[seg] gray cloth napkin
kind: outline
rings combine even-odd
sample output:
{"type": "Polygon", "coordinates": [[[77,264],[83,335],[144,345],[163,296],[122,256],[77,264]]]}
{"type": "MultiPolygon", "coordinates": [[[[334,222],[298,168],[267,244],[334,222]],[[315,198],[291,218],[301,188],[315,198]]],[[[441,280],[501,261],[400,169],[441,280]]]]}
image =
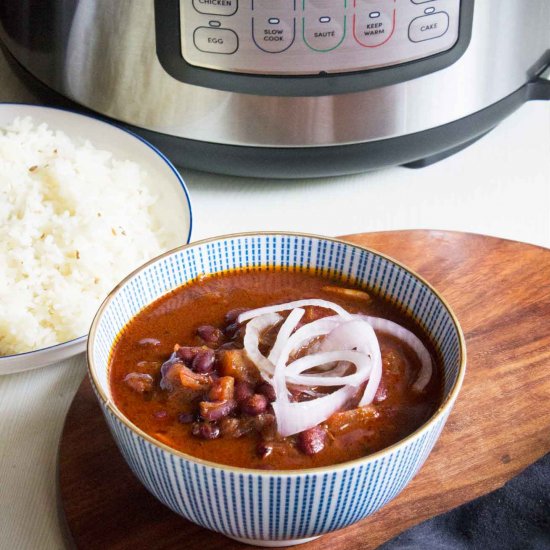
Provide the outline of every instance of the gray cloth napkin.
{"type": "Polygon", "coordinates": [[[501,488],[449,512],[431,519],[405,532],[381,546],[379,550],[518,550],[550,550],[550,454],[547,454],[501,488]]]}

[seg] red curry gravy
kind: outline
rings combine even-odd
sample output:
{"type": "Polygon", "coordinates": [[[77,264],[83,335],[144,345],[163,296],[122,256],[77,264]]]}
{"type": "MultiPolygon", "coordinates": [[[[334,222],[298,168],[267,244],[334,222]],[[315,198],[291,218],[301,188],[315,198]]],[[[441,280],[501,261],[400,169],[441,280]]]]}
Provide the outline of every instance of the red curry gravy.
{"type": "MultiPolygon", "coordinates": [[[[383,299],[373,296],[366,300],[342,295],[325,287],[351,287],[308,271],[273,269],[232,271],[200,278],[173,291],[154,302],[134,317],[123,330],[110,358],[110,381],[114,402],[128,419],[152,437],[173,448],[198,458],[222,464],[249,468],[272,469],[303,469],[335,464],[362,457],[394,444],[417,429],[432,416],[442,400],[441,370],[428,340],[422,332],[409,318],[383,299]],[[244,328],[234,322],[238,313],[244,310],[308,298],[320,298],[337,303],[352,313],[363,313],[392,320],[413,331],[430,351],[435,368],[430,382],[421,393],[410,389],[421,366],[416,354],[406,345],[386,334],[377,334],[381,349],[383,364],[382,380],[372,404],[362,408],[353,407],[334,414],[313,433],[282,438],[277,436],[275,419],[270,404],[274,397],[272,388],[259,377],[256,367],[246,359],[242,341],[244,328]],[[172,363],[168,360],[178,355],[188,377],[178,370],[178,376],[170,378],[172,363]],[[161,368],[166,379],[162,384],[161,368]],[[226,402],[225,409],[217,405],[226,402]]],[[[311,320],[334,312],[308,306],[305,317],[311,320]]],[[[309,398],[297,395],[296,400],[309,398]]]]}

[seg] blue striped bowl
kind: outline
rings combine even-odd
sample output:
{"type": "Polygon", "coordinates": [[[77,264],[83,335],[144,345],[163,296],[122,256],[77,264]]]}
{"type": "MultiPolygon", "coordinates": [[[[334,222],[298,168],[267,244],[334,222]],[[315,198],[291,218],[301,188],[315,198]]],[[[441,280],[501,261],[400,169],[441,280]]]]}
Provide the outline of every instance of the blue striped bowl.
{"type": "Polygon", "coordinates": [[[200,242],[174,250],[150,262],[126,278],[103,303],[93,322],[88,343],[89,374],[109,427],[120,450],[134,473],[154,496],[178,514],[202,526],[241,541],[264,546],[283,546],[301,543],[328,532],[348,526],[375,512],[399,493],[418,471],[436,442],[458,394],[465,373],[465,347],[462,332],[452,311],[431,286],[402,265],[376,252],[337,240],[311,235],[268,233],[232,235],[200,242]],[[425,330],[440,355],[444,372],[444,402],[432,418],[415,432],[395,445],[367,457],[334,466],[300,471],[275,471],[249,470],[210,463],[174,450],[147,435],[123,416],[111,399],[108,377],[108,363],[110,352],[122,329],[140,310],[164,294],[198,276],[237,268],[262,266],[306,267],[345,281],[355,281],[409,313],[425,330]]]}

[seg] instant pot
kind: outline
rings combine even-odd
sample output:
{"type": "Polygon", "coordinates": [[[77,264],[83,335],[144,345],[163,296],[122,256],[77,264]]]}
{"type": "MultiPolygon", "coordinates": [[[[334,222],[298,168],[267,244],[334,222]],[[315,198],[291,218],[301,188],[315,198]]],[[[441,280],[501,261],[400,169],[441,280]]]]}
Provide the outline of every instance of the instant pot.
{"type": "Polygon", "coordinates": [[[231,174],[278,177],[316,176],[349,173],[391,165],[423,166],[455,152],[479,138],[528,99],[550,99],[550,82],[545,78],[550,58],[550,0],[113,0],[5,0],[0,3],[1,40],[18,63],[49,88],[82,106],[132,127],[167,153],[177,163],[193,168],[231,174]]]}

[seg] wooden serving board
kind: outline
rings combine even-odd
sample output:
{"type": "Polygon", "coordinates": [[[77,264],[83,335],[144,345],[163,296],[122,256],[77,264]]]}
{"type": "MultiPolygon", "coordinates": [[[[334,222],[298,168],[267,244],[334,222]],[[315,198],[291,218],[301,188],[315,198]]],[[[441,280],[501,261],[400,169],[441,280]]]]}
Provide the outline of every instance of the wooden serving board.
{"type": "MultiPolygon", "coordinates": [[[[399,496],[376,514],[359,523],[302,546],[304,550],[324,548],[354,550],[374,548],[415,524],[496,489],[550,450],[550,250],[515,242],[471,234],[436,231],[399,231],[346,236],[347,240],[376,249],[400,260],[431,282],[454,308],[467,338],[468,366],[462,391],[439,441],[419,474],[399,496]]],[[[237,549],[245,546],[199,527],[174,514],[154,499],[131,473],[112,440],[88,382],[84,380],[68,413],[59,448],[59,496],[69,534],[76,546],[83,549],[140,548],[237,549]]]]}

